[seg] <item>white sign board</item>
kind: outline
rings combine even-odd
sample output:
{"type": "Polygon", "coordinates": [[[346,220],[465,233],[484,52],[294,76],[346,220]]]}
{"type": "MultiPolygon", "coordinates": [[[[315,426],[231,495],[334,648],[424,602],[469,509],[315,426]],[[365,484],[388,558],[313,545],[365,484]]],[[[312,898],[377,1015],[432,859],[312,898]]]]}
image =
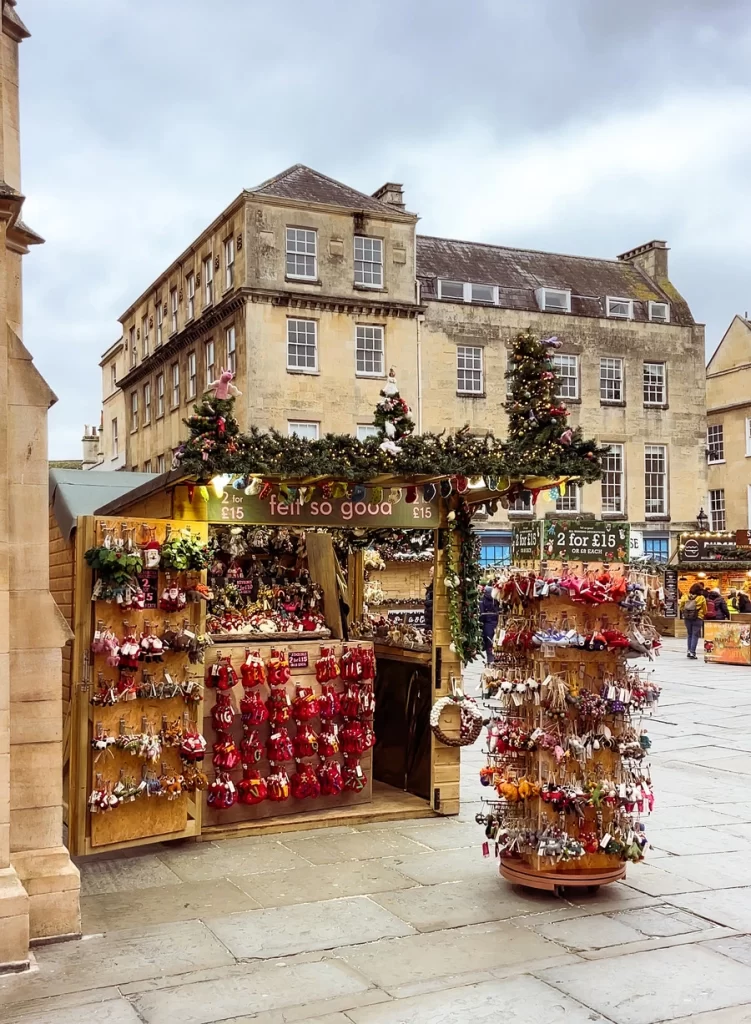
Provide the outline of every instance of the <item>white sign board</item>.
{"type": "Polygon", "coordinates": [[[630,556],[631,560],[643,557],[644,553],[644,537],[643,532],[634,530],[632,529],[630,533],[630,556]]]}

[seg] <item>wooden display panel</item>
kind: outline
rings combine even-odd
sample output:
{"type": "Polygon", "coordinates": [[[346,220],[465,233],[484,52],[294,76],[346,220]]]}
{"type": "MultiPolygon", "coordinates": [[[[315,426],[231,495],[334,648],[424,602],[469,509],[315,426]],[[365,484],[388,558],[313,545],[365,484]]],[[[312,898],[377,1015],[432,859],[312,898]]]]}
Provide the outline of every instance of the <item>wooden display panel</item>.
{"type": "MultiPolygon", "coordinates": [[[[447,567],[445,544],[454,543],[458,559],[458,539],[452,539],[447,530],[438,530],[435,534],[434,548],[435,552],[432,665],[433,669],[433,702],[444,696],[451,695],[454,682],[461,685],[462,669],[460,658],[451,650],[451,637],[448,615],[448,592],[444,583],[447,567]]],[[[446,746],[431,733],[431,805],[434,811],[443,815],[458,814],[460,807],[460,788],[461,748],[446,746]]],[[[441,723],[446,735],[459,737],[459,709],[448,709],[441,723]]]]}
{"type": "MultiPolygon", "coordinates": [[[[326,812],[345,807],[352,807],[369,804],[372,799],[372,750],[359,759],[368,783],[360,793],[345,791],[339,795],[300,800],[290,797],[287,801],[277,802],[267,800],[252,806],[237,803],[227,809],[216,809],[208,805],[204,792],[202,818],[204,827],[225,826],[233,823],[254,822],[320,811],[326,812]]],[[[301,641],[289,644],[252,643],[221,646],[221,656],[231,655],[233,665],[239,676],[241,666],[245,659],[247,650],[257,651],[266,663],[273,649],[284,650],[290,655],[301,656],[307,655],[308,665],[303,667],[290,666],[291,678],[287,685],[287,692],[293,700],[298,685],[312,686],[314,693],[321,693],[321,684],[316,682],[315,663],[320,656],[322,647],[333,647],[338,660],[345,646],[361,646],[372,650],[372,644],[365,640],[350,645],[335,640],[312,643],[301,641]]],[[[216,702],[216,690],[206,688],[203,709],[203,732],[207,739],[210,751],[215,738],[210,711],[216,702]]],[[[238,705],[245,692],[239,682],[231,692],[232,704],[237,713],[231,733],[238,746],[242,737],[242,724],[238,705]]],[[[255,728],[265,745],[271,730],[268,722],[255,728]]],[[[256,766],[264,778],[272,771],[265,757],[256,766]]],[[[265,683],[256,688],[265,702],[268,696],[270,687],[265,683]]],[[[242,778],[242,767],[238,766],[230,775],[236,785],[242,778]]],[[[209,669],[216,659],[211,649],[207,654],[205,669],[209,669]]],[[[320,732],[321,724],[317,717],[309,723],[316,733],[320,732]]],[[[305,763],[318,765],[320,759],[317,755],[303,759],[305,763]]],[[[290,776],[295,769],[295,762],[290,762],[283,765],[290,776]]],[[[290,735],[294,736],[296,725],[291,719],[287,727],[290,735]]],[[[209,754],[207,770],[211,779],[212,774],[209,754]]],[[[338,689],[343,690],[345,684],[338,680],[338,689]]],[[[344,761],[341,754],[337,760],[344,761]]]]}
{"type": "MultiPolygon", "coordinates": [[[[91,814],[91,847],[98,847],[152,836],[157,837],[185,829],[187,825],[189,795],[185,792],[171,802],[164,797],[140,797],[130,803],[123,804],[108,812],[91,814]]],[[[109,707],[91,707],[91,716],[94,736],[100,724],[109,735],[117,735],[121,721],[128,733],[141,732],[142,719],[146,719],[158,732],[161,727],[162,715],[166,715],[168,722],[182,721],[187,708],[181,697],[167,700],[137,700],[109,707]]],[[[122,770],[126,776],[140,780],[142,759],[114,747],[102,752],[92,754],[92,788],[99,774],[106,781],[117,782],[122,770]]],[[[179,773],[181,766],[179,751],[172,747],[165,747],[158,761],[145,763],[159,775],[165,769],[179,773]]]]}
{"type": "MultiPolygon", "coordinates": [[[[71,690],[72,732],[69,801],[69,841],[71,852],[78,855],[106,849],[115,849],[173,838],[200,834],[200,802],[191,794],[183,794],[172,802],[163,797],[142,797],[108,811],[90,814],[87,801],[100,773],[105,781],[117,783],[122,767],[126,775],[140,780],[142,759],[112,748],[95,763],[96,752],[91,749],[98,722],[112,734],[118,732],[121,718],[138,732],[143,716],[159,731],[164,713],[170,723],[188,711],[193,723],[198,713],[179,697],[166,700],[138,698],[109,707],[93,706],[89,700],[98,687],[99,673],[106,680],[118,680],[119,670],[107,665],[105,655],[91,653],[92,637],[98,621],[123,638],[127,622],[138,637],[148,620],[159,634],[167,620],[179,627],[186,618],[194,630],[203,631],[204,604],[189,603],[179,612],[164,612],[157,608],[121,610],[115,603],[91,600],[94,576],[84,559],[85,550],[102,542],[105,528],[135,527],[137,540],[143,539],[143,527],[152,528],[160,544],[166,539],[168,526],[177,531],[187,524],[156,520],[80,517],[76,534],[75,632],[73,664],[75,673],[71,690]]],[[[144,668],[158,684],[166,670],[177,683],[191,677],[203,682],[202,666],[190,665],[187,652],[164,651],[162,662],[140,663],[135,677],[140,680],[144,668]]],[[[179,769],[181,762],[177,748],[165,748],[161,760],[152,766],[158,775],[162,774],[162,760],[168,769],[179,769]]],[[[205,544],[208,532],[206,524],[191,524],[191,529],[205,544]]],[[[160,567],[157,583],[157,601],[167,577],[160,567]]],[[[170,570],[172,580],[182,575],[170,570]]]]}

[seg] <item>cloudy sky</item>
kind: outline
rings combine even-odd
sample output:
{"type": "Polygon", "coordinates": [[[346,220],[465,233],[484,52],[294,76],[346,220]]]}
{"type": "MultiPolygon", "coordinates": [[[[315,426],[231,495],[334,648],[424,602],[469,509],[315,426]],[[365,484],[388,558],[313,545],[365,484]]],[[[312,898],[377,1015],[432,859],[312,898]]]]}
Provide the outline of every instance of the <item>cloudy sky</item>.
{"type": "Polygon", "coordinates": [[[48,241],[25,260],[25,340],[60,401],[51,414],[51,458],[79,458],[82,425],[100,418],[99,356],[119,335],[117,316],[238,192],[299,161],[368,193],[388,179],[404,182],[408,208],[420,213],[422,232],[608,258],[657,236],[669,241],[671,277],[707,329],[707,351],[713,349],[734,313],[751,310],[751,7],[746,0],[566,0],[316,0],[19,0],[17,9],[33,34],[21,50],[24,217],[48,241]]]}

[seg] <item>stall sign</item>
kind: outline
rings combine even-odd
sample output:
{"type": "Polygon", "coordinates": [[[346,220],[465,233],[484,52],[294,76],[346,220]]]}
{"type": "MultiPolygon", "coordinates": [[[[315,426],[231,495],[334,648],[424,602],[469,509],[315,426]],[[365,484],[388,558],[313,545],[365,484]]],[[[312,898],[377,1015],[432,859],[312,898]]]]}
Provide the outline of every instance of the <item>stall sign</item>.
{"type": "Polygon", "coordinates": [[[704,658],[706,662],[747,666],[751,664],[751,627],[745,623],[736,623],[729,621],[709,621],[704,623],[704,639],[705,651],[704,658]]]}
{"type": "Polygon", "coordinates": [[[290,668],[295,669],[304,669],[308,668],[309,662],[309,656],[307,651],[290,651],[288,654],[288,663],[290,668]]]}
{"type": "Polygon", "coordinates": [[[387,619],[391,622],[405,624],[411,626],[425,628],[425,614],[424,609],[412,609],[408,610],[402,609],[389,609],[387,612],[387,619]]]}
{"type": "Polygon", "coordinates": [[[570,560],[614,562],[629,562],[630,526],[625,522],[606,522],[600,521],[570,522],[557,520],[547,522],[544,549],[545,556],[555,560],[570,560]]]}
{"type": "Polygon", "coordinates": [[[670,618],[676,618],[678,614],[679,593],[678,588],[678,569],[666,569],[664,572],[664,580],[663,585],[665,617],[670,618]]]}
{"type": "Polygon", "coordinates": [[[743,554],[747,557],[751,554],[751,530],[737,530],[735,533],[735,541],[738,548],[743,550],[743,554]]]}
{"type": "Polygon", "coordinates": [[[728,560],[732,561],[744,556],[738,550],[736,537],[729,533],[706,536],[700,535],[690,535],[681,541],[680,550],[680,562],[703,562],[728,560]]]}
{"type": "Polygon", "coordinates": [[[274,493],[264,501],[229,486],[219,498],[211,491],[207,503],[207,521],[214,523],[237,523],[297,526],[324,526],[374,528],[385,527],[427,529],[445,525],[445,507],[440,496],[427,502],[420,495],[414,503],[406,502],[403,490],[399,501],[390,500],[386,488],[381,502],[374,501],[369,493],[365,501],[354,501],[350,498],[338,499],[325,499],[318,494],[311,502],[289,501],[274,493]]]}
{"type": "Polygon", "coordinates": [[[644,535],[642,531],[634,530],[630,530],[630,543],[629,548],[631,560],[635,559],[642,558],[644,554],[644,535]]]}
{"type": "Polygon", "coordinates": [[[521,562],[535,560],[541,558],[542,532],[542,522],[537,522],[513,523],[512,528],[512,563],[517,564],[521,562]]]}

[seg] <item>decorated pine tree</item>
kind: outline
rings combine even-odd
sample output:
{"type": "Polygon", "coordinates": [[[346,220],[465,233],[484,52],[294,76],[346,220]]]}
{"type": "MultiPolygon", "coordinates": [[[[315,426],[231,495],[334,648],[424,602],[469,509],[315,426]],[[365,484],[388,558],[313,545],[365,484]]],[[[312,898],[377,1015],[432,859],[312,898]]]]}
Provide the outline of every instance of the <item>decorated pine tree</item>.
{"type": "Polygon", "coordinates": [[[541,468],[546,475],[582,476],[581,457],[596,462],[608,449],[598,446],[594,440],[584,440],[580,426],[572,429],[568,423],[568,409],[557,394],[561,383],[553,363],[553,355],[561,343],[555,336],[541,341],[528,329],[515,337],[509,352],[509,368],[505,376],[510,380],[509,396],[505,404],[508,415],[508,451],[511,456],[516,452],[522,464],[541,468]]]}
{"type": "Polygon", "coordinates": [[[509,396],[505,405],[509,420],[509,440],[513,443],[523,442],[541,444],[558,441],[566,444],[570,442],[572,433],[567,426],[568,409],[556,395],[560,384],[551,358],[560,344],[556,336],[540,342],[529,328],[517,336],[512,345],[509,357],[509,368],[505,376],[510,380],[509,396]]]}
{"type": "Polygon", "coordinates": [[[200,477],[226,471],[227,461],[238,452],[239,425],[233,413],[235,397],[222,399],[216,398],[207,393],[193,408],[193,414],[183,421],[189,430],[189,437],[178,450],[175,461],[182,468],[200,477]]]}
{"type": "Polygon", "coordinates": [[[382,447],[394,453],[399,452],[398,442],[412,434],[415,426],[409,407],[405,401],[401,398],[395,376],[395,372],[392,367],[387,381],[380,393],[381,398],[376,407],[374,415],[374,424],[378,429],[379,436],[383,442],[382,447]]]}

